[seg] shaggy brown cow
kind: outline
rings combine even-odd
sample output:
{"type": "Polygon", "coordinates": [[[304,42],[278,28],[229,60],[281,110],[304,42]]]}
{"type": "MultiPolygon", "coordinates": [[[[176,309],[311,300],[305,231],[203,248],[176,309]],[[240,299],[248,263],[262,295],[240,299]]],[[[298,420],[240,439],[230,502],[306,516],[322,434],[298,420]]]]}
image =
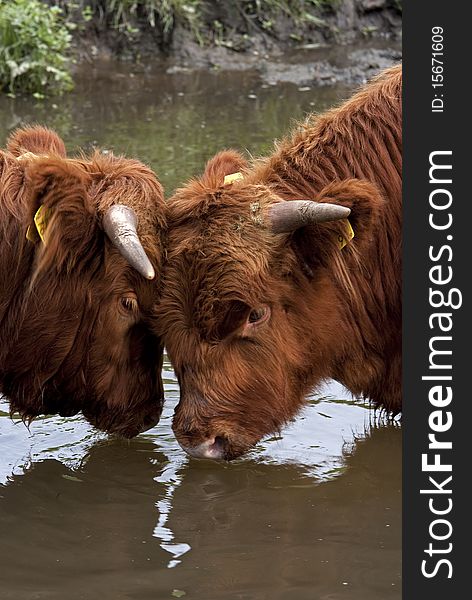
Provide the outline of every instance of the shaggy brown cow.
{"type": "Polygon", "coordinates": [[[57,413],[65,417],[81,411],[90,422],[100,429],[130,437],[156,424],[162,411],[163,389],[160,374],[162,344],[148,326],[157,290],[162,258],[161,234],[165,228],[163,190],[153,172],[138,161],[96,152],[91,157],[67,158],[63,142],[54,132],[40,127],[19,129],[10,137],[6,150],[0,153],[0,391],[10,400],[11,412],[18,412],[26,422],[43,413],[57,413]]]}
{"type": "Polygon", "coordinates": [[[212,158],[201,178],[190,182],[171,199],[168,216],[169,236],[160,315],[160,329],[181,386],[181,397],[172,425],[178,440],[187,453],[199,457],[231,459],[243,453],[265,435],[276,431],[298,412],[307,394],[322,381],[332,377],[343,383],[353,394],[367,396],[376,404],[396,414],[401,405],[401,71],[398,66],[383,73],[342,106],[317,117],[311,117],[305,125],[277,145],[272,155],[249,166],[235,151],[225,151],[212,158]],[[224,177],[242,170],[242,178],[224,177]]]}

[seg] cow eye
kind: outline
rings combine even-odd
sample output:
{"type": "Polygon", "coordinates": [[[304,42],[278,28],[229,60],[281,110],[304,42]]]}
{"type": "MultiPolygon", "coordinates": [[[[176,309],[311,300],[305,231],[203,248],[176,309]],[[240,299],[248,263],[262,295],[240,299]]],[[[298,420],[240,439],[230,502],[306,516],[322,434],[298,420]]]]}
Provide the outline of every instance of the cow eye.
{"type": "Polygon", "coordinates": [[[136,296],[132,295],[128,295],[120,297],[120,305],[124,312],[128,314],[132,314],[138,312],[139,307],[138,302],[136,296]]]}
{"type": "Polygon", "coordinates": [[[270,314],[270,310],[269,306],[262,306],[251,310],[247,320],[249,324],[259,324],[265,321],[269,318],[270,314]]]}

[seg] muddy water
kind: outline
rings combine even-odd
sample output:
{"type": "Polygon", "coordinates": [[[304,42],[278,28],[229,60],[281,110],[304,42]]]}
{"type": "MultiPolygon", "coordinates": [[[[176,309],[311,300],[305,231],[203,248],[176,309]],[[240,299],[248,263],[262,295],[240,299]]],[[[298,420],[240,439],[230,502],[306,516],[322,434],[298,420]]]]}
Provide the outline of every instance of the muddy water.
{"type": "MultiPolygon", "coordinates": [[[[172,412],[178,398],[178,387],[170,365],[166,362],[165,380],[167,403],[159,426],[127,443],[96,432],[79,417],[67,419],[49,417],[37,420],[29,429],[7,417],[7,402],[0,400],[0,594],[1,600],[110,599],[156,600],[181,597],[201,600],[238,599],[377,600],[401,598],[401,428],[385,422],[364,404],[349,400],[349,394],[334,382],[310,399],[304,411],[280,436],[263,441],[248,456],[230,464],[216,464],[187,458],[174,440],[170,427],[172,412]]],[[[251,73],[160,74],[106,66],[79,77],[76,92],[64,98],[38,102],[0,97],[0,139],[4,139],[10,129],[24,122],[44,122],[60,131],[71,150],[95,145],[137,156],[153,165],[169,192],[181,181],[198,172],[206,159],[221,147],[234,146],[259,154],[296,119],[313,110],[322,110],[349,92],[342,88],[305,89],[292,85],[266,85],[251,73]]]]}

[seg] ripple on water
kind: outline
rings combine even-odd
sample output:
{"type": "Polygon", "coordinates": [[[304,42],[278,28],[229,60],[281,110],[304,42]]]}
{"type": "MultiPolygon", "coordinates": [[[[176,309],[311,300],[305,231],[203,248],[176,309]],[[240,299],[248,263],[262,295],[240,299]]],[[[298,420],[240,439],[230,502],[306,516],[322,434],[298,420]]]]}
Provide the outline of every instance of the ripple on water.
{"type": "MultiPolygon", "coordinates": [[[[320,480],[335,476],[342,471],[345,453],[351,450],[355,442],[368,434],[373,413],[367,404],[350,400],[349,392],[335,382],[329,382],[317,395],[310,398],[298,417],[285,427],[281,435],[270,437],[262,441],[250,452],[235,463],[256,463],[278,465],[291,464],[303,467],[306,474],[320,480]]],[[[11,420],[8,416],[8,405],[5,400],[0,400],[0,437],[2,449],[2,459],[0,463],[0,483],[6,483],[14,475],[20,475],[37,463],[49,459],[57,460],[72,470],[80,468],[92,446],[98,443],[105,443],[109,436],[95,430],[80,416],[65,418],[51,416],[38,418],[28,428],[18,419],[11,420]]],[[[178,401],[178,383],[168,362],[164,367],[164,385],[166,393],[166,401],[160,424],[139,437],[152,442],[158,451],[166,455],[170,464],[182,465],[190,460],[180,448],[171,429],[172,414],[178,401]]],[[[165,483],[167,475],[172,480],[174,469],[163,470],[158,480],[165,483]]]]}

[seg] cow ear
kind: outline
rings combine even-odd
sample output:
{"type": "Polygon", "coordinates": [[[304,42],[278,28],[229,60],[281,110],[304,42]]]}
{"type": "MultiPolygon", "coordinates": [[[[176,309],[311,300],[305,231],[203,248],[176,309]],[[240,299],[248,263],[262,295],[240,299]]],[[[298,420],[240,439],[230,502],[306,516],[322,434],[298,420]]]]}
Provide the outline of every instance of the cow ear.
{"type": "Polygon", "coordinates": [[[54,266],[59,270],[66,269],[71,270],[84,255],[95,251],[98,228],[95,209],[87,193],[87,184],[89,176],[70,161],[51,158],[30,160],[25,171],[26,187],[29,200],[28,237],[36,241],[41,253],[38,269],[54,266]]]}
{"type": "Polygon", "coordinates": [[[291,236],[290,241],[297,255],[309,272],[313,272],[318,266],[329,266],[334,254],[342,253],[346,256],[353,253],[358,254],[371,242],[373,230],[376,228],[382,208],[385,202],[377,187],[366,180],[351,179],[332,183],[323,188],[314,201],[320,203],[327,203],[348,208],[352,211],[346,219],[342,219],[308,224],[296,230],[291,236]]]}
{"type": "Polygon", "coordinates": [[[50,154],[65,157],[66,155],[66,149],[63,140],[53,131],[47,128],[40,126],[29,126],[16,129],[9,137],[7,143],[7,149],[16,157],[20,157],[24,154],[29,153],[40,155],[50,154]]]}
{"type": "Polygon", "coordinates": [[[224,150],[215,155],[213,158],[208,161],[202,179],[202,184],[211,188],[222,186],[226,176],[242,171],[248,164],[246,159],[238,152],[234,150],[224,150]]]}

